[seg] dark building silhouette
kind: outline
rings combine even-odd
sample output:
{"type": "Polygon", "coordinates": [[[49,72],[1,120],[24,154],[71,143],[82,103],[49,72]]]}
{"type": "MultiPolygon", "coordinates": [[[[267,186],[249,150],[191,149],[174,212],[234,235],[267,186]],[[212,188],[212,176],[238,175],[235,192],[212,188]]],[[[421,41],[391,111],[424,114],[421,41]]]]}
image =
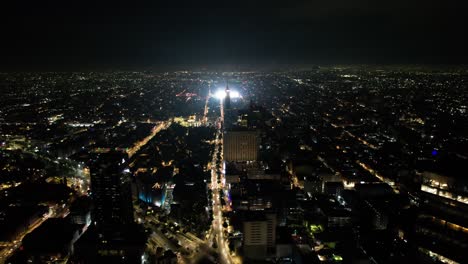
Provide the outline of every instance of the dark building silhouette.
{"type": "Polygon", "coordinates": [[[259,144],[257,133],[254,131],[227,131],[224,135],[224,159],[229,162],[233,161],[238,162],[253,161],[257,160],[259,144]]]}
{"type": "Polygon", "coordinates": [[[225,109],[227,110],[231,109],[230,91],[229,87],[227,82],[226,81],[226,86],[225,90],[226,94],[224,105],[225,109]]]}
{"type": "Polygon", "coordinates": [[[265,212],[255,211],[245,216],[247,217],[243,220],[244,246],[244,253],[247,258],[252,259],[262,259],[266,257],[268,249],[272,249],[275,247],[276,235],[276,225],[277,221],[276,214],[272,212],[265,212]]]}
{"type": "Polygon", "coordinates": [[[225,130],[229,130],[236,126],[237,121],[238,117],[238,111],[235,107],[233,108],[231,104],[231,99],[230,90],[227,82],[226,84],[225,92],[226,94],[223,104],[224,104],[224,121],[223,125],[225,130]]]}
{"type": "Polygon", "coordinates": [[[131,190],[129,172],[126,166],[128,155],[122,152],[100,153],[96,159],[90,167],[92,197],[94,205],[93,216],[93,220],[99,229],[112,228],[117,225],[124,225],[133,223],[133,214],[131,190]]]}
{"type": "Polygon", "coordinates": [[[146,240],[146,236],[142,227],[135,223],[133,217],[133,211],[130,174],[126,166],[127,165],[128,155],[122,152],[114,152],[110,152],[98,154],[97,158],[90,164],[92,198],[94,206],[93,211],[93,223],[85,234],[77,241],[75,254],[73,260],[76,263],[140,263],[144,251],[146,240]]]}

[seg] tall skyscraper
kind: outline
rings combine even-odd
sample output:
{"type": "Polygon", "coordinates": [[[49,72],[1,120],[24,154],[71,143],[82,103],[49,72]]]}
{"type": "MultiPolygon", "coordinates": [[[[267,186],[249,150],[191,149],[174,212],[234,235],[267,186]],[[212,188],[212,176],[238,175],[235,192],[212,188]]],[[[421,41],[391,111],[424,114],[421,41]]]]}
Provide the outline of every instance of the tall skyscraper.
{"type": "Polygon", "coordinates": [[[75,253],[73,257],[73,263],[141,263],[141,261],[147,239],[146,235],[142,227],[134,222],[130,176],[127,167],[128,154],[122,152],[113,151],[106,153],[100,153],[90,165],[91,181],[91,195],[94,206],[92,213],[94,223],[75,244],[75,253]]]}
{"type": "Polygon", "coordinates": [[[227,110],[231,109],[230,92],[229,86],[228,85],[228,81],[226,81],[226,86],[225,90],[226,94],[224,106],[225,109],[227,110]]]}
{"type": "Polygon", "coordinates": [[[237,162],[254,161],[257,159],[259,143],[257,133],[254,131],[227,131],[224,135],[224,154],[224,159],[229,162],[237,162]]]}
{"type": "Polygon", "coordinates": [[[226,82],[225,97],[223,102],[224,108],[224,121],[223,126],[225,130],[230,130],[235,127],[237,126],[238,116],[238,109],[236,109],[236,105],[233,106],[232,102],[231,101],[231,92],[229,88],[229,85],[226,80],[226,82]]]}
{"type": "Polygon", "coordinates": [[[252,259],[261,259],[267,257],[267,252],[273,250],[275,246],[276,238],[276,213],[256,212],[251,212],[243,222],[243,230],[244,240],[243,244],[245,256],[252,259]]]}
{"type": "Polygon", "coordinates": [[[93,163],[90,168],[92,197],[94,203],[93,220],[96,224],[98,228],[102,228],[133,223],[133,213],[131,191],[130,180],[129,173],[126,166],[128,157],[127,153],[117,152],[110,152],[108,153],[101,153],[93,163]]]}

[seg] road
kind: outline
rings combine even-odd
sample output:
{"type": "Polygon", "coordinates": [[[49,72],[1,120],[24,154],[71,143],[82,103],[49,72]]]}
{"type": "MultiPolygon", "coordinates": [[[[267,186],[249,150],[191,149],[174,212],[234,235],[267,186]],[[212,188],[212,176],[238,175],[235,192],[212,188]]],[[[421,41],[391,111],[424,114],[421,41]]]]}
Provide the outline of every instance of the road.
{"type": "Polygon", "coordinates": [[[135,143],[133,147],[130,148],[127,152],[129,157],[131,157],[136,153],[153,138],[157,134],[161,131],[167,129],[172,123],[172,122],[168,120],[169,121],[164,121],[152,128],[151,132],[148,136],[141,140],[135,143]]]}
{"type": "MultiPolygon", "coordinates": [[[[212,200],[209,202],[212,204],[213,218],[212,224],[205,241],[188,232],[175,231],[170,227],[175,224],[169,220],[161,223],[155,215],[145,215],[140,208],[134,208],[137,214],[145,226],[153,231],[147,245],[152,250],[156,250],[157,247],[161,247],[166,250],[170,249],[178,254],[178,263],[197,263],[197,261],[205,257],[212,260],[213,263],[230,264],[236,264],[241,263],[240,258],[232,255],[229,249],[229,244],[223,228],[224,219],[222,212],[221,196],[220,192],[223,191],[224,174],[221,174],[223,161],[222,152],[223,142],[222,138],[224,114],[223,100],[220,100],[220,116],[217,121],[216,126],[215,150],[214,148],[211,164],[211,180],[212,200]],[[213,256],[218,256],[216,260],[213,256]]],[[[168,127],[170,123],[164,122],[155,127],[150,135],[138,143],[129,151],[129,155],[133,155],[155,135],[159,131],[168,127]]],[[[211,96],[211,91],[209,91],[205,104],[203,122],[206,126],[209,107],[209,100],[211,96]]]]}
{"type": "Polygon", "coordinates": [[[56,218],[60,217],[62,218],[68,216],[69,210],[67,206],[53,205],[49,207],[49,213],[38,219],[29,226],[26,230],[19,234],[13,242],[9,243],[2,244],[2,246],[6,246],[0,251],[0,264],[3,264],[21,245],[22,240],[27,234],[31,232],[37,228],[49,218],[56,218]]]}
{"type": "Polygon", "coordinates": [[[165,250],[171,250],[178,255],[178,263],[197,263],[196,260],[204,256],[208,256],[214,252],[207,244],[207,242],[195,236],[195,235],[180,228],[176,231],[175,227],[180,225],[170,220],[165,221],[161,221],[154,215],[146,215],[141,208],[135,205],[135,211],[138,218],[142,220],[143,225],[153,231],[148,241],[147,246],[150,252],[155,252],[158,247],[162,248],[165,250]]]}
{"type": "MultiPolygon", "coordinates": [[[[399,187],[395,183],[395,181],[389,178],[385,177],[381,175],[369,165],[359,160],[356,160],[355,163],[382,182],[386,183],[392,188],[395,193],[399,193],[399,187]]],[[[339,128],[343,129],[343,133],[356,140],[362,144],[374,150],[378,149],[378,147],[361,138],[346,130],[346,126],[340,125],[335,124],[328,118],[323,117],[322,119],[333,127],[335,128],[339,128]]],[[[319,156],[317,156],[320,161],[328,168],[332,170],[335,173],[342,174],[333,168],[329,166],[323,158],[319,156]]]]}
{"type": "Polygon", "coordinates": [[[208,89],[208,93],[206,97],[204,109],[204,112],[202,122],[203,125],[206,125],[208,120],[208,117],[207,117],[209,109],[209,102],[211,95],[211,84],[210,84],[208,89]]]}
{"type": "MultiPolygon", "coordinates": [[[[213,220],[210,234],[209,235],[209,239],[213,241],[214,247],[219,252],[220,263],[225,264],[236,263],[240,263],[240,259],[232,257],[227,238],[224,234],[224,226],[223,228],[224,219],[222,213],[221,195],[220,192],[223,191],[223,187],[222,183],[224,182],[222,177],[225,176],[221,173],[222,167],[222,162],[223,158],[222,155],[223,149],[222,126],[218,124],[216,135],[216,144],[212,159],[211,176],[211,181],[213,216],[213,220]]],[[[223,104],[223,100],[220,100],[220,122],[223,122],[224,113],[223,104]]]]}
{"type": "MultiPolygon", "coordinates": [[[[216,244],[216,248],[219,254],[221,263],[233,263],[228,246],[228,242],[227,244],[226,241],[223,230],[223,220],[221,203],[220,192],[222,189],[221,183],[221,179],[219,169],[221,162],[218,158],[221,154],[218,147],[216,147],[214,152],[213,159],[211,174],[212,179],[211,180],[212,198],[213,214],[213,218],[212,233],[210,237],[214,240],[212,244],[216,244]]],[[[220,132],[219,130],[216,137],[218,142],[223,142],[220,138],[220,132]]]]}

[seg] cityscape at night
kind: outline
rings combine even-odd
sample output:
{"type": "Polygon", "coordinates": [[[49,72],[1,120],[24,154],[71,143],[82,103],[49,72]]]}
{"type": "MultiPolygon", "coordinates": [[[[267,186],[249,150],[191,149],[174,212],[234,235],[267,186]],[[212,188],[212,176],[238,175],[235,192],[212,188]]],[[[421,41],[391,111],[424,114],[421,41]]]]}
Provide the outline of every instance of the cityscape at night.
{"type": "Polygon", "coordinates": [[[32,7],[25,13],[13,5],[5,19],[13,25],[3,33],[9,40],[2,43],[0,69],[0,263],[60,263],[249,264],[391,263],[460,264],[468,262],[468,74],[466,46],[459,36],[466,21],[458,16],[464,10],[442,5],[439,16],[427,10],[428,28],[408,37],[424,17],[411,6],[395,16],[401,1],[386,5],[384,10],[358,0],[345,4],[334,0],[332,4],[291,4],[275,8],[247,4],[237,8],[108,7],[114,14],[100,15],[108,6],[94,6],[85,23],[81,20],[87,7],[32,7]],[[348,18],[350,31],[340,28],[348,18]],[[439,39],[432,43],[425,33],[439,39]],[[374,38],[373,45],[364,40],[374,38]]]}

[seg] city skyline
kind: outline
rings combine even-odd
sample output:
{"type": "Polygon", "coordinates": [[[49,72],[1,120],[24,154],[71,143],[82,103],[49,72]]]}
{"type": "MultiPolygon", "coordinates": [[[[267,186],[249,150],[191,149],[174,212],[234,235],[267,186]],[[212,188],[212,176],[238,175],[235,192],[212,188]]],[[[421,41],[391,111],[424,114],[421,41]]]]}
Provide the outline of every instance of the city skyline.
{"type": "Polygon", "coordinates": [[[126,3],[43,1],[30,3],[12,2],[2,5],[0,59],[0,264],[46,263],[197,264],[392,264],[396,263],[445,264],[465,264],[468,250],[468,179],[465,175],[468,160],[468,43],[464,35],[468,20],[466,7],[459,1],[413,0],[245,1],[226,2],[202,1],[183,3],[144,1],[126,3]]]}
{"type": "Polygon", "coordinates": [[[73,263],[253,263],[360,263],[364,261],[383,263],[463,263],[463,253],[466,249],[468,185],[463,173],[468,155],[466,125],[468,71],[464,68],[449,69],[357,66],[343,67],[315,67],[309,70],[226,72],[209,71],[139,72],[134,71],[14,73],[0,73],[0,83],[3,93],[0,106],[0,221],[5,228],[0,233],[0,261],[8,263],[42,260],[55,260],[73,263]]]}

